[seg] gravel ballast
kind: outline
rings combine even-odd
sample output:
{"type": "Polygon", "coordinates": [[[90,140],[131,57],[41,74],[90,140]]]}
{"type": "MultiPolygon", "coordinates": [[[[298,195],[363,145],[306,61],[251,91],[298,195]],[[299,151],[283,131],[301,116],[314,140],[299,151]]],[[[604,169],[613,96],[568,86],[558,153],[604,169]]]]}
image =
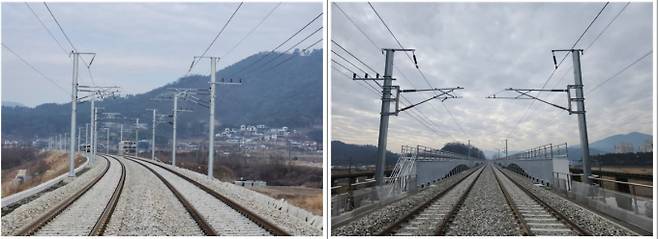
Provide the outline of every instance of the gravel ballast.
{"type": "Polygon", "coordinates": [[[524,177],[506,169],[501,169],[502,172],[509,176],[513,180],[525,188],[565,216],[571,221],[580,227],[590,232],[595,236],[632,236],[637,234],[611,221],[600,216],[594,212],[584,208],[545,189],[535,186],[531,181],[524,177]]]}
{"type": "Polygon", "coordinates": [[[375,235],[381,231],[386,226],[400,219],[410,212],[413,208],[426,202],[439,193],[444,191],[451,186],[460,181],[476,169],[471,169],[444,179],[430,186],[426,189],[394,202],[381,208],[375,210],[363,216],[344,225],[331,230],[331,234],[335,236],[344,236],[375,235]]]}
{"type": "Polygon", "coordinates": [[[65,185],[45,194],[38,198],[26,204],[20,206],[10,213],[1,217],[2,225],[2,235],[13,235],[19,227],[31,222],[36,219],[43,213],[80,190],[91,181],[103,172],[107,164],[106,160],[100,156],[96,158],[95,163],[90,170],[78,176],[65,185]]]}
{"type": "Polygon", "coordinates": [[[140,236],[166,235],[169,236],[203,236],[203,232],[199,228],[189,214],[171,191],[152,172],[135,162],[118,157],[126,165],[126,181],[123,190],[113,214],[103,235],[140,236]]]}
{"type": "MultiPolygon", "coordinates": [[[[194,180],[211,189],[251,210],[258,215],[263,218],[282,228],[289,233],[296,236],[317,236],[322,235],[322,231],[321,227],[317,227],[308,223],[307,221],[315,220],[317,223],[321,223],[321,217],[316,216],[307,211],[308,217],[302,218],[284,210],[274,208],[269,205],[265,205],[256,198],[265,198],[272,203],[276,202],[277,200],[266,195],[229,183],[221,181],[217,179],[210,179],[207,175],[198,173],[193,171],[142,158],[144,160],[158,164],[182,174],[194,180]]],[[[304,209],[295,208],[300,211],[304,209]]],[[[291,208],[295,206],[289,205],[291,208]]]]}
{"type": "Polygon", "coordinates": [[[106,174],[92,187],[62,212],[41,228],[34,234],[37,236],[84,236],[88,235],[102,213],[111,197],[114,190],[119,182],[122,172],[122,168],[118,161],[114,159],[110,159],[110,167],[106,174]]]}
{"type": "Polygon", "coordinates": [[[465,199],[463,204],[451,222],[446,234],[450,236],[520,236],[519,227],[494,176],[491,166],[487,166],[484,170],[465,199]]]}
{"type": "Polygon", "coordinates": [[[154,170],[161,175],[179,191],[201,215],[215,231],[218,235],[227,236],[256,236],[269,235],[269,232],[264,229],[221,201],[180,177],[160,167],[147,163],[141,162],[146,166],[154,170]]]}

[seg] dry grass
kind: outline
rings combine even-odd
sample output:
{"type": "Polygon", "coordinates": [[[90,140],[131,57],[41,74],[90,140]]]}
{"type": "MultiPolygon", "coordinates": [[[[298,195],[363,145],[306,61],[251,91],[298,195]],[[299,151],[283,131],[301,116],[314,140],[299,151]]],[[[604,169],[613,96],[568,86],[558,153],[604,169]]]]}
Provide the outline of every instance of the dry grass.
{"type": "Polygon", "coordinates": [[[268,186],[260,188],[255,187],[251,189],[277,199],[284,199],[290,203],[294,205],[307,210],[317,215],[322,216],[323,210],[322,189],[304,187],[296,186],[268,186]]]}
{"type": "MultiPolygon", "coordinates": [[[[8,196],[13,194],[30,188],[40,184],[67,172],[68,168],[68,154],[61,152],[45,152],[37,154],[36,159],[31,161],[22,161],[19,165],[2,171],[2,180],[1,184],[2,192],[2,197],[8,196]],[[12,181],[20,169],[27,169],[28,179],[19,185],[15,185],[12,181]]],[[[76,159],[76,167],[83,163],[83,157],[79,155],[76,159]]],[[[5,154],[3,154],[3,160],[5,160],[5,154]]]]}

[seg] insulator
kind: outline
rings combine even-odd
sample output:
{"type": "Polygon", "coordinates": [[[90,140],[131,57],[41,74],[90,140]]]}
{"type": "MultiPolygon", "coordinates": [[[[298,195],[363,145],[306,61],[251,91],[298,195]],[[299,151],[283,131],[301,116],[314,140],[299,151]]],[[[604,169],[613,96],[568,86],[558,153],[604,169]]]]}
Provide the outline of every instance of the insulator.
{"type": "Polygon", "coordinates": [[[376,77],[377,78],[381,77],[380,76],[377,72],[376,77]]]}
{"type": "Polygon", "coordinates": [[[368,78],[368,74],[366,73],[365,72],[365,77],[363,78],[368,78]]]}
{"type": "Polygon", "coordinates": [[[357,76],[357,74],[355,73],[353,73],[353,78],[356,78],[357,76]]]}

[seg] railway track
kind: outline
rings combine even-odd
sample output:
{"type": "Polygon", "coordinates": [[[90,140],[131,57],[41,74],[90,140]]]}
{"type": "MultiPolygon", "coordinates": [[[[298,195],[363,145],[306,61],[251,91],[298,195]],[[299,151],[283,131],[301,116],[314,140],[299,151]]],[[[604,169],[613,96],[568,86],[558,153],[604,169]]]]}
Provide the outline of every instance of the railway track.
{"type": "Polygon", "coordinates": [[[130,156],[123,157],[146,167],[163,181],[175,194],[179,195],[186,205],[193,210],[197,210],[202,213],[193,216],[204,232],[208,235],[239,235],[243,236],[248,235],[291,235],[285,231],[232,200],[188,177],[168,168],[153,162],[130,156]]]}
{"type": "Polygon", "coordinates": [[[125,180],[126,170],[122,162],[116,159],[110,160],[108,156],[102,155],[106,162],[106,166],[100,174],[81,189],[41,215],[33,221],[23,226],[17,230],[16,235],[48,235],[85,236],[102,235],[121,194],[125,180]],[[94,220],[80,220],[82,219],[96,219],[94,220]],[[106,190],[109,188],[114,188],[114,190],[106,190]],[[107,202],[103,204],[98,202],[107,202]]]}
{"type": "Polygon", "coordinates": [[[443,192],[438,194],[433,198],[427,202],[415,208],[405,216],[382,230],[379,235],[419,236],[438,235],[444,235],[447,229],[451,219],[460,208],[464,200],[484,169],[482,166],[481,168],[474,171],[460,182],[455,184],[443,192]]]}
{"type": "Polygon", "coordinates": [[[495,177],[502,190],[506,200],[513,213],[515,218],[520,226],[520,234],[525,235],[550,236],[566,236],[591,235],[591,233],[579,227],[563,215],[535,196],[516,182],[512,180],[495,166],[491,165],[495,177]]]}

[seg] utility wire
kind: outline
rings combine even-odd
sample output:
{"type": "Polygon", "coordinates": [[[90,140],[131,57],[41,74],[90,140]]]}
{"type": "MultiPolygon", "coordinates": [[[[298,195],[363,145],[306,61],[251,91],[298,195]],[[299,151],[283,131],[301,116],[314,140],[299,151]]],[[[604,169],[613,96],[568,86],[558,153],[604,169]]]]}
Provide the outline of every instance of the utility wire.
{"type": "Polygon", "coordinates": [[[631,2],[627,2],[622,8],[604,28],[599,33],[594,39],[585,49],[586,50],[588,50],[603,34],[617,19],[624,11],[630,3],[631,2]]]}
{"type": "MultiPolygon", "coordinates": [[[[259,72],[266,72],[271,70],[291,60],[298,55],[291,54],[290,56],[276,64],[264,70],[258,71],[259,72]]],[[[302,52],[307,52],[308,50],[309,49],[315,46],[323,40],[324,39],[320,38],[313,43],[302,50],[302,52]]]]}
{"type": "Polygon", "coordinates": [[[69,52],[65,49],[59,41],[49,29],[41,19],[36,13],[33,8],[32,8],[28,2],[25,2],[25,4],[43,28],[47,31],[48,35],[52,38],[64,53],[67,57],[69,56],[69,52]]]}
{"type": "Polygon", "coordinates": [[[60,90],[68,96],[69,92],[61,86],[54,80],[50,78],[43,73],[18,54],[3,43],[1,43],[4,48],[14,55],[26,65],[34,71],[45,79],[49,81],[60,90]]]}
{"type": "MultiPolygon", "coordinates": [[[[610,2],[606,2],[602,8],[598,12],[585,29],[580,35],[574,43],[572,44],[571,49],[574,49],[593,24],[598,18],[608,5],[610,2]]],[[[553,77],[559,67],[566,59],[569,56],[570,52],[567,52],[561,60],[551,72],[546,80],[540,89],[544,89],[553,77]]],[[[523,115],[515,125],[519,125],[533,109],[532,106],[536,100],[531,100],[523,115]]],[[[535,95],[535,97],[539,97],[543,92],[542,90],[535,95]]],[[[507,135],[507,138],[511,137],[512,131],[507,135]]]]}
{"type": "MultiPolygon", "coordinates": [[[[64,30],[62,26],[57,19],[54,14],[52,10],[51,10],[46,2],[42,2],[48,11],[50,15],[60,30],[71,47],[73,51],[78,52],[77,48],[74,45],[69,37],[64,30]]],[[[80,58],[86,66],[90,80],[93,86],[97,85],[96,84],[93,76],[90,69],[90,63],[89,65],[81,54],[80,58]]]]}
{"type": "MultiPolygon", "coordinates": [[[[347,71],[352,73],[355,71],[353,71],[347,67],[337,61],[333,59],[330,60],[332,61],[334,66],[336,65],[340,66],[347,71]]],[[[378,97],[381,97],[382,95],[381,91],[370,84],[371,83],[367,81],[363,81],[366,85],[367,85],[375,91],[377,92],[378,97]]],[[[347,77],[350,79],[352,79],[352,77],[350,76],[347,77]]],[[[357,82],[362,82],[362,81],[359,81],[357,82]]]]}
{"type": "MultiPolygon", "coordinates": [[[[354,58],[369,69],[377,74],[378,74],[378,72],[368,65],[358,58],[353,54],[338,43],[334,40],[332,39],[331,41],[340,48],[354,58]]],[[[332,51],[333,53],[333,50],[332,51]]]]}
{"type": "Polygon", "coordinates": [[[643,60],[645,58],[652,54],[652,50],[649,50],[649,51],[638,58],[631,63],[627,65],[620,70],[618,71],[610,77],[603,81],[598,84],[589,90],[588,94],[590,94],[594,92],[602,86],[611,80],[617,77],[627,70],[631,67],[643,60]]]}
{"type": "Polygon", "coordinates": [[[201,60],[207,53],[217,40],[224,31],[243,4],[244,4],[244,2],[240,2],[240,3],[225,23],[208,46],[203,52],[201,55],[196,62],[193,62],[188,72],[192,70],[193,66],[201,60]]]}
{"type": "Polygon", "coordinates": [[[302,39],[284,51],[282,53],[275,56],[269,60],[262,64],[261,63],[261,68],[265,66],[279,58],[283,56],[284,54],[289,52],[303,42],[312,36],[316,33],[320,31],[323,27],[320,27],[314,31],[306,36],[306,37],[302,39]]]}
{"type": "MultiPolygon", "coordinates": [[[[405,48],[398,39],[390,28],[386,23],[378,12],[370,2],[368,2],[368,3],[370,7],[390,34],[394,39],[400,48],[406,49],[405,48]]],[[[444,105],[444,109],[450,114],[453,121],[459,128],[466,137],[465,131],[464,133],[463,128],[461,125],[454,117],[452,113],[448,108],[444,105]]],[[[421,76],[422,78],[425,82],[430,88],[434,88],[425,75],[416,65],[416,69],[421,76]]],[[[406,50],[405,52],[404,52],[408,59],[415,65],[415,62],[406,50]]],[[[444,104],[443,102],[441,103],[444,104]]]]}
{"type": "MultiPolygon", "coordinates": [[[[426,127],[430,128],[433,132],[440,136],[438,132],[430,126],[429,126],[424,122],[428,122],[436,127],[428,117],[423,114],[415,108],[413,108],[408,111],[410,117],[417,121],[426,127]],[[421,116],[414,115],[416,114],[421,116]]],[[[351,18],[349,16],[337,3],[333,3],[339,10],[349,21],[354,27],[358,29],[361,34],[368,39],[369,43],[378,50],[381,49],[357,23],[351,18]]],[[[363,62],[357,57],[349,54],[370,69],[376,73],[378,72],[374,70],[368,65],[363,62]]],[[[400,95],[401,99],[409,105],[413,104],[403,95],[400,95]]],[[[396,66],[394,68],[406,79],[410,79],[404,75],[402,71],[400,71],[396,66]]],[[[448,133],[450,137],[454,140],[456,139],[452,135],[448,133]]],[[[374,82],[381,88],[381,84],[378,82],[374,82]]],[[[334,52],[336,54],[340,57],[345,60],[345,58],[334,52]]],[[[408,82],[414,87],[411,81],[408,82]]],[[[381,92],[377,94],[381,97],[381,92]]],[[[332,61],[337,62],[333,58],[332,61]]],[[[345,50],[349,53],[350,52],[343,48],[345,50]]]]}
{"type": "Polygon", "coordinates": [[[280,2],[272,8],[259,22],[257,25],[256,25],[241,39],[223,55],[220,57],[223,58],[229,54],[239,46],[246,39],[267,20],[282,3],[280,2]]]}
{"type": "MultiPolygon", "coordinates": [[[[332,62],[334,62],[334,64],[332,64],[338,73],[342,74],[344,77],[350,80],[352,79],[352,77],[341,71],[336,66],[338,65],[342,67],[348,71],[348,72],[352,72],[351,71],[341,64],[332,59],[332,62]]],[[[381,93],[378,89],[374,88],[371,84],[369,84],[366,82],[360,82],[363,84],[358,84],[363,87],[364,87],[372,92],[379,97],[381,97],[381,93]]]]}
{"type": "Polygon", "coordinates": [[[265,58],[271,55],[279,48],[296,36],[314,22],[321,17],[323,13],[321,12],[315,17],[287,39],[281,43],[272,50],[262,55],[256,60],[252,62],[248,65],[239,69],[236,73],[230,74],[233,75],[238,75],[245,71],[247,69],[259,62],[265,58]]]}

